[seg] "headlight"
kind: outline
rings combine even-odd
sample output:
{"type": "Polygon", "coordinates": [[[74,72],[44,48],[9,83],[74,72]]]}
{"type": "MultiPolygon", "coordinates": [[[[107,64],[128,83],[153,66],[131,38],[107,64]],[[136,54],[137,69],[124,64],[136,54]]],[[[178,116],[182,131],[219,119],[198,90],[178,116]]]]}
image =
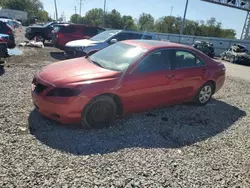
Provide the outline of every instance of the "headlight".
{"type": "Polygon", "coordinates": [[[82,47],[76,47],[75,49],[78,51],[82,51],[86,48],[84,46],[82,47]]]}
{"type": "Polygon", "coordinates": [[[77,96],[83,91],[80,89],[64,88],[55,88],[53,89],[47,93],[47,96],[60,97],[68,97],[77,96]]]}

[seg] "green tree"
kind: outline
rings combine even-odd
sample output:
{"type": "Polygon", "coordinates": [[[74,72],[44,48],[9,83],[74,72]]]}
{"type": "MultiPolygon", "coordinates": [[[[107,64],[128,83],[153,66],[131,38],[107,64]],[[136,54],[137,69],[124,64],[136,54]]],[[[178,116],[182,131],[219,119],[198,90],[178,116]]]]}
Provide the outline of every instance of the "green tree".
{"type": "Polygon", "coordinates": [[[139,16],[138,25],[139,30],[146,31],[153,31],[154,29],[154,19],[151,14],[150,14],[143,13],[139,16]]]}
{"type": "Polygon", "coordinates": [[[70,18],[70,22],[75,23],[79,23],[81,20],[81,16],[78,14],[73,14],[70,18]]]}
{"type": "Polygon", "coordinates": [[[122,16],[121,20],[121,24],[123,29],[132,29],[136,30],[137,29],[133,18],[131,17],[133,16],[122,16]]]}
{"type": "Polygon", "coordinates": [[[103,22],[103,10],[101,9],[95,8],[87,12],[84,18],[81,18],[81,19],[80,23],[96,26],[101,26],[103,22]]]}
{"type": "Polygon", "coordinates": [[[29,18],[36,17],[41,21],[46,21],[50,19],[47,12],[43,9],[43,5],[41,1],[39,0],[1,0],[1,6],[4,8],[12,9],[17,10],[25,11],[29,14],[28,15],[29,18]]]}
{"type": "Polygon", "coordinates": [[[123,28],[121,14],[117,11],[114,9],[112,11],[105,15],[105,27],[117,29],[121,29],[123,28]]]}

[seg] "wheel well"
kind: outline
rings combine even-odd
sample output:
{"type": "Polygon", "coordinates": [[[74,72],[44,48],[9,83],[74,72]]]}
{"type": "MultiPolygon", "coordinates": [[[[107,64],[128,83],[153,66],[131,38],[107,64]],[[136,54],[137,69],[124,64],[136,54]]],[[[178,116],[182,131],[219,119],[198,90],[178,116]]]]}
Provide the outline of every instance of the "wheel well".
{"type": "Polygon", "coordinates": [[[116,104],[117,106],[117,115],[120,116],[122,115],[123,111],[123,105],[121,100],[119,96],[115,94],[111,93],[106,93],[99,95],[94,98],[101,96],[108,96],[112,98],[116,104]]]}
{"type": "Polygon", "coordinates": [[[209,81],[205,83],[211,83],[213,87],[213,94],[214,94],[216,89],[216,85],[214,81],[213,80],[209,80],[209,81]]]}

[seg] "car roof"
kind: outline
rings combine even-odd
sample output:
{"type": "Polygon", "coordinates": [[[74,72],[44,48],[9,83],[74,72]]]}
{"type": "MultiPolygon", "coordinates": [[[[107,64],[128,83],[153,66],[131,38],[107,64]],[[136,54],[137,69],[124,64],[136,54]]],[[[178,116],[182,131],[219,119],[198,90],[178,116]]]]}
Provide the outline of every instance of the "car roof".
{"type": "Polygon", "coordinates": [[[161,48],[179,48],[192,49],[193,51],[193,47],[191,47],[184,45],[176,43],[169,42],[165,41],[153,40],[127,40],[122,42],[129,44],[143,48],[145,48],[149,50],[161,48]]]}
{"type": "Polygon", "coordinates": [[[140,32],[132,30],[121,30],[121,32],[126,33],[132,33],[146,35],[156,35],[154,33],[146,32],[140,32]]]}

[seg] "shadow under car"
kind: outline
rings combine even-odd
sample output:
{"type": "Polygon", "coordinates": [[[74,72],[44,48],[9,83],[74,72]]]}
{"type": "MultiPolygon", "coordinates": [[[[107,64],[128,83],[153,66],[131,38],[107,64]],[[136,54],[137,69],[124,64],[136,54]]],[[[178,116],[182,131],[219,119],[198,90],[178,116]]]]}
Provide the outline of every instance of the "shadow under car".
{"type": "Polygon", "coordinates": [[[162,109],[153,110],[149,112],[134,114],[121,119],[117,120],[112,127],[98,130],[89,130],[83,129],[79,126],[69,125],[62,125],[44,118],[35,110],[30,113],[29,120],[29,125],[30,133],[36,137],[40,141],[50,147],[64,152],[68,152],[77,155],[103,154],[117,151],[122,149],[138,147],[143,148],[178,148],[196,143],[217,135],[227,129],[232,125],[240,118],[246,115],[245,112],[236,107],[219,100],[213,99],[208,105],[200,107],[192,105],[177,105],[162,109]]]}

